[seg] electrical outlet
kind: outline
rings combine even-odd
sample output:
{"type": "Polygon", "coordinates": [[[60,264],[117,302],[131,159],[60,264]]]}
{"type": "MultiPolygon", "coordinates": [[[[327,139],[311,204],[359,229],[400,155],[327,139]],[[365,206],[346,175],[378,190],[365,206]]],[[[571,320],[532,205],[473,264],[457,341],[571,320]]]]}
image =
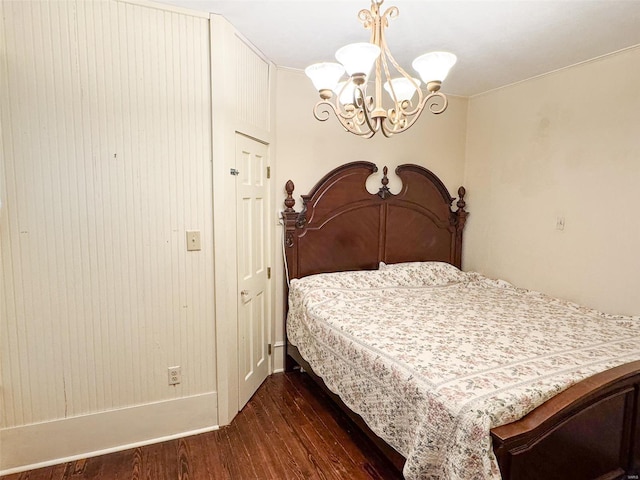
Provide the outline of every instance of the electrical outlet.
{"type": "Polygon", "coordinates": [[[179,366],[168,367],[168,383],[169,385],[173,385],[180,384],[181,382],[181,367],[179,366]]]}

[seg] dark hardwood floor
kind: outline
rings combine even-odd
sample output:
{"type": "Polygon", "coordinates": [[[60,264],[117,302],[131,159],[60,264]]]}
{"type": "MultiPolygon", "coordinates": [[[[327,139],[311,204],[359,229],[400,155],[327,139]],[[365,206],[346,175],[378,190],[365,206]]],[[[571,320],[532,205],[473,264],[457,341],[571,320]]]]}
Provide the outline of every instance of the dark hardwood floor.
{"type": "Polygon", "coordinates": [[[402,479],[402,475],[328,398],[304,373],[293,372],[276,374],[269,377],[231,424],[216,431],[120,452],[2,477],[3,480],[76,480],[87,479],[166,480],[173,479],[188,480],[228,479],[233,480],[258,479],[390,479],[402,479]]]}

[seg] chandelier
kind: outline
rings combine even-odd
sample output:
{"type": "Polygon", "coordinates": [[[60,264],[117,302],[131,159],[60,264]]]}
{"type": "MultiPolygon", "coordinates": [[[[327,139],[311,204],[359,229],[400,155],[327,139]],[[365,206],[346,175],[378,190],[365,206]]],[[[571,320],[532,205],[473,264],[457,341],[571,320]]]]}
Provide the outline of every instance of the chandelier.
{"type": "Polygon", "coordinates": [[[371,30],[370,43],[354,43],[340,48],[335,55],[339,63],[317,63],[306,68],[305,72],[319,92],[321,100],[313,107],[316,120],[327,121],[332,110],[346,131],[369,139],[380,130],[386,138],[405,131],[415,123],[426,107],[435,115],[446,111],[448,103],[446,96],[439,91],[442,83],[456,60],[456,56],[447,52],[431,52],[418,57],[411,63],[425,84],[428,93],[422,91],[420,80],[413,77],[398,65],[387,46],[384,33],[390,18],[398,17],[399,11],[394,5],[381,13],[381,6],[384,0],[372,0],[370,10],[362,9],[357,16],[365,28],[371,30]],[[369,96],[368,77],[375,62],[374,94],[369,96]],[[388,99],[383,99],[383,88],[388,93],[388,99]],[[341,81],[345,71],[350,78],[341,81]],[[417,101],[412,102],[417,92],[417,101]],[[393,77],[391,71],[397,72],[393,77]]]}

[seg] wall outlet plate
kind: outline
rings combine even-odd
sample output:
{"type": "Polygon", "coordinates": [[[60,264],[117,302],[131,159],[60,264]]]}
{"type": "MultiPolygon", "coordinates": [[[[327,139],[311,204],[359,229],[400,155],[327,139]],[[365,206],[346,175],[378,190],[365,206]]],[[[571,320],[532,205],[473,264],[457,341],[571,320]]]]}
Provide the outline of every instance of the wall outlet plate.
{"type": "Polygon", "coordinates": [[[180,384],[181,382],[181,367],[179,366],[168,367],[168,383],[169,385],[173,385],[180,384]]]}

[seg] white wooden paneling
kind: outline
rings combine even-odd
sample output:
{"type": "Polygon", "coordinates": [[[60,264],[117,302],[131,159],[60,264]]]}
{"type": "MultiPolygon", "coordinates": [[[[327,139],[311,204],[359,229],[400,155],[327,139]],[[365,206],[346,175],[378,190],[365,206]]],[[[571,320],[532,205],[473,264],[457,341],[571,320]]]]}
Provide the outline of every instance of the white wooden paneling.
{"type": "Polygon", "coordinates": [[[264,131],[269,131],[269,106],[270,102],[269,79],[269,64],[241,39],[236,37],[235,45],[236,85],[236,107],[237,121],[260,129],[264,131]]]}
{"type": "MultiPolygon", "coordinates": [[[[275,133],[273,129],[274,66],[259,55],[225,19],[218,15],[211,15],[212,101],[214,115],[213,134],[214,217],[216,226],[221,226],[215,229],[216,299],[216,319],[218,390],[218,419],[220,425],[229,424],[238,411],[239,400],[238,329],[238,281],[237,268],[238,252],[235,208],[229,208],[229,199],[236,199],[236,182],[229,174],[230,168],[236,168],[236,132],[255,139],[274,148],[275,133]]],[[[269,266],[277,268],[273,263],[273,219],[269,213],[274,211],[274,193],[278,188],[269,188],[268,223],[265,239],[269,266]]],[[[265,302],[269,311],[273,316],[274,294],[270,288],[265,302]]]]}
{"type": "Polygon", "coordinates": [[[3,157],[3,204],[0,216],[2,266],[1,357],[3,429],[214,391],[216,386],[213,287],[210,61],[208,19],[110,0],[33,1],[2,1],[3,78],[0,87],[3,157]],[[185,230],[202,231],[202,251],[186,252],[185,230]],[[167,366],[182,365],[182,383],[172,388],[167,385],[167,366]]]}

